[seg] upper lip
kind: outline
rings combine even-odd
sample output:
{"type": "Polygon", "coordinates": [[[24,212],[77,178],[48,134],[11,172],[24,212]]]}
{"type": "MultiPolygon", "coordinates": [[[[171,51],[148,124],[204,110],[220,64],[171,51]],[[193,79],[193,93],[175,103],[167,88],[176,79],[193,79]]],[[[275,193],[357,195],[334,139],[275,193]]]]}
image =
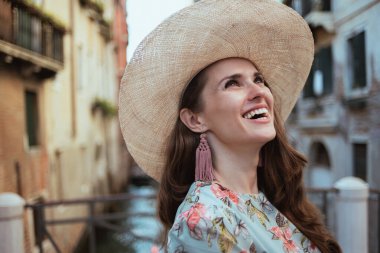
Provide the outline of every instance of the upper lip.
{"type": "Polygon", "coordinates": [[[269,111],[268,112],[270,111],[268,106],[265,104],[257,104],[259,105],[254,105],[256,106],[249,108],[251,109],[247,109],[242,115],[243,116],[249,112],[253,111],[257,109],[265,108],[269,111]]]}

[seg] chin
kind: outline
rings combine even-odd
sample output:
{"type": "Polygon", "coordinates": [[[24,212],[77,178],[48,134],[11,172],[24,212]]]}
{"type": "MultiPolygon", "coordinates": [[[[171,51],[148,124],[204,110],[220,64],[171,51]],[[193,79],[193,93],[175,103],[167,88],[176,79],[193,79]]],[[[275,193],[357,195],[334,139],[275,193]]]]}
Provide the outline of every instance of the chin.
{"type": "Polygon", "coordinates": [[[254,142],[262,143],[265,144],[271,141],[276,137],[276,133],[274,131],[273,133],[269,133],[258,135],[256,135],[252,138],[254,142]]]}

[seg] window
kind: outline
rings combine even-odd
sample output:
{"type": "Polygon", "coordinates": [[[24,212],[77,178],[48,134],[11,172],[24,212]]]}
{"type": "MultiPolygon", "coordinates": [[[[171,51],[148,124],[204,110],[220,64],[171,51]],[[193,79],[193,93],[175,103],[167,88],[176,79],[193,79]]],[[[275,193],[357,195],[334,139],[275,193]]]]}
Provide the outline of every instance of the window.
{"type": "Polygon", "coordinates": [[[311,145],[310,160],[310,167],[307,171],[305,179],[309,187],[326,188],[331,188],[333,185],[333,173],[331,169],[331,164],[329,154],[327,149],[325,145],[321,142],[317,141],[311,145]]]}
{"type": "Polygon", "coordinates": [[[331,11],[331,0],[320,0],[316,1],[306,0],[286,0],[288,1],[283,1],[286,5],[290,4],[292,8],[296,10],[297,12],[303,16],[307,16],[310,12],[315,11],[331,11]]]}
{"type": "Polygon", "coordinates": [[[39,126],[38,105],[38,101],[36,92],[30,91],[26,91],[25,94],[25,98],[26,126],[28,143],[29,147],[36,146],[39,144],[39,140],[38,136],[39,126]]]}
{"type": "Polygon", "coordinates": [[[53,58],[61,62],[63,62],[63,34],[62,32],[55,29],[53,31],[53,45],[52,43],[53,49],[53,58]]]}
{"type": "Polygon", "coordinates": [[[43,23],[42,28],[42,54],[48,57],[52,58],[53,54],[53,29],[52,25],[51,25],[47,23],[43,23]]]}
{"type": "Polygon", "coordinates": [[[36,52],[41,53],[42,53],[41,41],[42,35],[41,36],[42,28],[42,23],[40,19],[32,16],[31,19],[31,31],[33,35],[31,39],[31,49],[36,52]]]}
{"type": "Polygon", "coordinates": [[[82,90],[84,86],[85,83],[86,71],[85,72],[86,65],[84,62],[85,55],[83,47],[81,45],[77,47],[77,73],[76,78],[77,76],[77,90],[82,90]]]}
{"type": "Polygon", "coordinates": [[[354,143],[353,146],[353,168],[354,176],[362,179],[366,181],[367,179],[367,145],[362,143],[358,144],[359,143],[354,143]]]}
{"type": "Polygon", "coordinates": [[[331,0],[320,0],[318,1],[314,1],[313,4],[313,9],[317,11],[331,11],[331,0]]]}
{"type": "Polygon", "coordinates": [[[332,54],[332,50],[331,46],[321,49],[315,54],[315,58],[308,78],[305,87],[303,94],[304,98],[313,98],[332,93],[333,89],[333,67],[332,54]]]}
{"type": "Polygon", "coordinates": [[[328,152],[326,148],[322,143],[318,142],[317,142],[312,145],[312,161],[311,161],[313,166],[322,166],[328,168],[330,167],[330,161],[328,152]]]}
{"type": "Polygon", "coordinates": [[[366,87],[367,78],[366,77],[366,61],[365,38],[365,32],[363,31],[358,34],[348,39],[349,50],[348,55],[348,59],[350,68],[349,72],[350,82],[350,88],[354,90],[359,89],[366,87]]]}

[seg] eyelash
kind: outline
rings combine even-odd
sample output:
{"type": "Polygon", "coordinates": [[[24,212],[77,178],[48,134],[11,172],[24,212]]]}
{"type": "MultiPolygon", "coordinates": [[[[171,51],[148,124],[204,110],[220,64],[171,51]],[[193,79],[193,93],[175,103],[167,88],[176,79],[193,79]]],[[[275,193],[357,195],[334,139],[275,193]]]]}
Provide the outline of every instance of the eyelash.
{"type": "Polygon", "coordinates": [[[230,86],[238,84],[239,83],[235,80],[228,80],[225,84],[224,88],[225,86],[225,88],[229,88],[230,86]]]}
{"type": "MultiPolygon", "coordinates": [[[[229,80],[226,82],[224,87],[225,89],[230,87],[231,86],[239,86],[239,85],[238,81],[237,81],[233,79],[231,80],[229,80]]],[[[261,76],[256,76],[254,79],[254,83],[258,84],[262,84],[266,85],[265,82],[264,78],[261,76]]]]}
{"type": "Polygon", "coordinates": [[[256,76],[254,80],[255,83],[262,83],[265,84],[265,81],[263,77],[261,76],[256,76]],[[257,82],[258,78],[260,80],[257,82]]]}

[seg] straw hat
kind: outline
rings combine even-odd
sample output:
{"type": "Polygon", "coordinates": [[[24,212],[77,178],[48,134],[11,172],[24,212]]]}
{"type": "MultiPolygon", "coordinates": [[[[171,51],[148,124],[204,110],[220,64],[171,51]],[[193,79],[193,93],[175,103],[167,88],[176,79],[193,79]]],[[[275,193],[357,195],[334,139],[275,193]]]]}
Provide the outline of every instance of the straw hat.
{"type": "Polygon", "coordinates": [[[301,16],[289,7],[271,0],[204,0],[190,6],[174,14],[163,22],[140,43],[125,71],[120,88],[119,115],[122,132],[129,151],[136,162],[148,175],[159,181],[163,170],[167,140],[175,124],[178,114],[178,106],[182,93],[186,86],[197,73],[210,64],[218,60],[231,57],[245,58],[253,62],[266,79],[271,89],[283,121],[287,118],[296,101],[309,73],[314,53],[314,45],[312,35],[308,26],[301,16]]]}

